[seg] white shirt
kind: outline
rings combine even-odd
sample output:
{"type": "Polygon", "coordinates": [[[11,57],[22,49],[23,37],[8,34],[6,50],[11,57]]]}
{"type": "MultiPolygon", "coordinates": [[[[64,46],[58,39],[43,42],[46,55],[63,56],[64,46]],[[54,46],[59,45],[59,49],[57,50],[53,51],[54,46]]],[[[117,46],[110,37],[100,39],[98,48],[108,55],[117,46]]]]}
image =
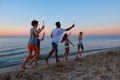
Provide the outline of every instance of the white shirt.
{"type": "Polygon", "coordinates": [[[52,30],[52,37],[53,43],[54,41],[57,45],[59,43],[59,39],[60,40],[62,35],[65,31],[65,29],[61,28],[56,28],[52,30]]]}

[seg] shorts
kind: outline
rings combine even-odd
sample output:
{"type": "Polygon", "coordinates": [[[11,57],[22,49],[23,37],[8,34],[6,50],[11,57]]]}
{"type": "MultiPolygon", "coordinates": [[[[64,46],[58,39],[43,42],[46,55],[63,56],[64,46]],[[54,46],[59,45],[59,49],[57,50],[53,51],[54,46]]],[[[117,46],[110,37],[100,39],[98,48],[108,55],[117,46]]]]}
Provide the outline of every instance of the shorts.
{"type": "Polygon", "coordinates": [[[64,47],[65,45],[65,48],[69,48],[69,43],[65,43],[64,47]]]}
{"type": "Polygon", "coordinates": [[[37,42],[38,48],[40,51],[40,40],[38,38],[37,42]]]}
{"type": "Polygon", "coordinates": [[[52,49],[57,49],[58,45],[54,42],[52,42],[52,49]]]}
{"type": "Polygon", "coordinates": [[[78,45],[79,48],[80,46],[83,51],[84,49],[83,43],[79,44],[78,45]]]}
{"type": "Polygon", "coordinates": [[[39,53],[38,45],[29,44],[28,42],[28,50],[32,51],[33,50],[38,53],[39,53]]]}

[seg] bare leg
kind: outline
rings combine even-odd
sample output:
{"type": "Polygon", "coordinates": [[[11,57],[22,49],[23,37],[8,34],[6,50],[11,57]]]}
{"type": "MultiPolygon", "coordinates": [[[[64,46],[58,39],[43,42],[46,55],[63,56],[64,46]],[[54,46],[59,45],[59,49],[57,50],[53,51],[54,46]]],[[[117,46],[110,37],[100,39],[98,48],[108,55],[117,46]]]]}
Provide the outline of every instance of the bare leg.
{"type": "Polygon", "coordinates": [[[62,56],[62,58],[64,58],[66,54],[66,50],[62,56]]]}
{"type": "Polygon", "coordinates": [[[35,54],[35,55],[30,63],[31,67],[32,65],[32,64],[35,60],[35,63],[37,63],[39,56],[40,52],[38,48],[37,48],[34,50],[35,54]]]}
{"type": "Polygon", "coordinates": [[[84,49],[83,43],[80,50],[79,49],[80,53],[80,55],[81,57],[84,49]]]}
{"type": "Polygon", "coordinates": [[[37,59],[39,55],[40,54],[36,54],[33,58],[31,62],[30,61],[30,66],[33,67],[35,67],[31,64],[35,61],[35,65],[37,65],[37,59]]]}
{"type": "Polygon", "coordinates": [[[40,49],[39,51],[39,55],[38,53],[37,60],[35,62],[36,67],[38,64],[38,62],[37,62],[39,58],[40,54],[40,49]]]}
{"type": "Polygon", "coordinates": [[[82,50],[80,48],[79,54],[80,52],[80,56],[82,56],[82,50]]]}
{"type": "Polygon", "coordinates": [[[65,47],[65,51],[63,55],[62,54],[62,58],[64,58],[66,54],[66,49],[65,47]]]}
{"type": "Polygon", "coordinates": [[[69,48],[66,48],[66,60],[68,60],[69,48]]]}
{"type": "Polygon", "coordinates": [[[48,60],[55,51],[55,49],[52,49],[49,53],[47,57],[46,59],[45,57],[45,61],[48,65],[49,64],[48,61],[48,60]]]}
{"type": "Polygon", "coordinates": [[[56,49],[55,52],[56,63],[57,62],[61,61],[58,59],[58,54],[57,56],[58,49],[56,49]]]}
{"type": "Polygon", "coordinates": [[[76,54],[76,58],[78,58],[78,54],[80,51],[80,47],[78,47],[78,50],[76,54]]]}
{"type": "Polygon", "coordinates": [[[26,66],[25,65],[28,60],[31,56],[32,54],[32,50],[28,50],[28,54],[25,58],[23,64],[22,63],[21,68],[26,69],[26,66]]]}

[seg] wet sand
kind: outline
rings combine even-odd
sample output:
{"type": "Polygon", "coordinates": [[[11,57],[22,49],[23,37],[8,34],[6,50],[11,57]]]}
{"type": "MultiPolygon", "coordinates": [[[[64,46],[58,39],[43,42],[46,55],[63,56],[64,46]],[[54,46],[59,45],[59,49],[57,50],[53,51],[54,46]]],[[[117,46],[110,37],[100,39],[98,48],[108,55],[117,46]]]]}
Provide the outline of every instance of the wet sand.
{"type": "Polygon", "coordinates": [[[58,63],[52,63],[49,65],[45,64],[41,64],[34,68],[30,68],[25,70],[21,69],[20,70],[16,70],[8,72],[0,73],[0,80],[120,80],[120,48],[116,49],[113,49],[109,51],[105,51],[99,52],[95,54],[88,55],[84,57],[81,57],[77,59],[71,58],[67,61],[62,61],[58,63]]]}

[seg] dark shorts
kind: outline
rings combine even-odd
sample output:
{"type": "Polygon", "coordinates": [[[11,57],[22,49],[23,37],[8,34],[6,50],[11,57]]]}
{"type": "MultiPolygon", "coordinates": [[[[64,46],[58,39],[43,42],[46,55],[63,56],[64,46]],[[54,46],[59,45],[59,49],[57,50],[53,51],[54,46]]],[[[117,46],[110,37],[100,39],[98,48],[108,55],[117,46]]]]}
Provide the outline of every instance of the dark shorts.
{"type": "Polygon", "coordinates": [[[78,43],[78,47],[80,47],[83,51],[84,49],[83,43],[79,44],[78,43]]]}
{"type": "Polygon", "coordinates": [[[38,38],[37,43],[39,49],[40,51],[40,40],[38,38]]]}
{"type": "Polygon", "coordinates": [[[69,47],[69,43],[66,42],[64,46],[67,47],[69,47]]]}
{"type": "Polygon", "coordinates": [[[57,49],[58,45],[54,42],[52,42],[52,49],[57,49]]]}

